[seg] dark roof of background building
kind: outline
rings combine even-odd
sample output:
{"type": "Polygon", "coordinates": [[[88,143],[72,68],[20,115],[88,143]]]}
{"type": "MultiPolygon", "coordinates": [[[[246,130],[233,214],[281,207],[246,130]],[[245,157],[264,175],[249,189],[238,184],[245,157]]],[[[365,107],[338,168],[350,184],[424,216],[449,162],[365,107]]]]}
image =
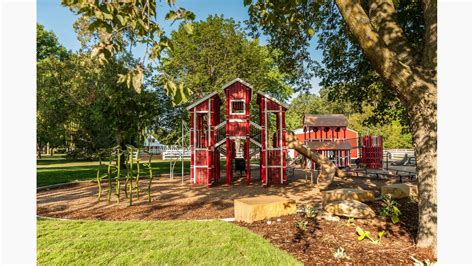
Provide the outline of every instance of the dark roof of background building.
{"type": "Polygon", "coordinates": [[[309,127],[347,127],[348,123],[347,118],[342,114],[334,114],[322,115],[306,114],[304,117],[304,126],[309,127]]]}
{"type": "Polygon", "coordinates": [[[328,141],[322,142],[316,141],[312,141],[307,143],[308,148],[312,150],[349,150],[352,148],[351,147],[350,143],[346,142],[332,142],[328,141]]]}

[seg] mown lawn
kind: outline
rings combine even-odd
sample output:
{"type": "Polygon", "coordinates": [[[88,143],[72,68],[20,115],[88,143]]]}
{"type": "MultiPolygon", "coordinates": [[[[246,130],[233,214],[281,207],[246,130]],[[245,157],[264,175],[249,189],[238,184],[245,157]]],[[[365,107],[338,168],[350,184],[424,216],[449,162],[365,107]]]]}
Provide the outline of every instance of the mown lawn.
{"type": "Polygon", "coordinates": [[[288,254],[271,245],[268,241],[244,228],[227,222],[215,221],[133,221],[122,222],[102,221],[69,221],[50,219],[37,219],[37,264],[54,265],[95,265],[102,264],[125,265],[147,264],[152,265],[160,264],[181,265],[201,264],[218,265],[246,265],[250,264],[267,265],[294,265],[301,264],[288,254]]]}
{"type": "MultiPolygon", "coordinates": [[[[38,187],[42,186],[86,180],[95,180],[99,162],[97,161],[82,161],[65,159],[63,156],[55,156],[53,157],[47,157],[37,160],[37,185],[38,187]]],[[[152,163],[153,175],[155,176],[161,174],[169,174],[170,168],[170,161],[156,161],[152,163]]],[[[175,167],[176,175],[181,175],[181,162],[177,161],[175,167]]],[[[184,170],[185,174],[189,173],[189,161],[184,161],[184,170]]],[[[145,167],[141,166],[141,171],[142,175],[148,175],[149,173],[145,167]]],[[[106,173],[107,164],[102,165],[102,174],[106,173]]],[[[125,169],[122,169],[122,174],[126,173],[125,169]]]]}

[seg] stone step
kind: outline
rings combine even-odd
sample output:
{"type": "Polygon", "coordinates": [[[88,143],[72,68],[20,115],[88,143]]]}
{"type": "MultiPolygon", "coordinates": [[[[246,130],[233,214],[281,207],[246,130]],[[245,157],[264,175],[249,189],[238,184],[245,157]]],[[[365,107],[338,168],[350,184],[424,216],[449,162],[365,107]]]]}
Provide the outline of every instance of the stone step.
{"type": "Polygon", "coordinates": [[[296,213],[296,201],[284,197],[276,196],[259,196],[257,197],[243,198],[234,200],[234,212],[236,221],[241,221],[251,223],[255,221],[267,219],[296,213]]]}

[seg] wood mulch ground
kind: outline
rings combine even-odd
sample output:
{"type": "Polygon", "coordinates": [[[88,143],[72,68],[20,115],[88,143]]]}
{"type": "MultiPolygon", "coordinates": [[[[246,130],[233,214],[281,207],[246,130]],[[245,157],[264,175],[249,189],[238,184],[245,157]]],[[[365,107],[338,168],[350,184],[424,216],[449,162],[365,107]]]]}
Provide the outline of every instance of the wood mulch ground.
{"type": "MultiPolygon", "coordinates": [[[[297,170],[294,176],[289,178],[288,186],[273,186],[265,188],[258,183],[258,176],[254,177],[252,184],[248,186],[244,184],[242,179],[238,179],[230,186],[226,186],[222,177],[220,183],[213,187],[191,185],[187,180],[182,185],[180,177],[170,181],[168,176],[159,177],[152,184],[152,201],[148,203],[148,198],[145,191],[147,180],[142,180],[140,185],[144,191],[140,193],[140,200],[134,200],[133,206],[129,206],[122,191],[122,201],[116,204],[116,197],[112,195],[112,201],[108,204],[106,193],[103,194],[101,202],[97,202],[97,183],[79,183],[51,189],[37,191],[37,215],[42,216],[73,219],[129,220],[215,219],[233,217],[233,199],[263,195],[279,195],[294,199],[300,208],[306,204],[321,205],[321,192],[306,181],[303,172],[297,170]]],[[[433,260],[433,255],[427,250],[415,248],[413,241],[417,226],[417,203],[409,200],[402,200],[400,208],[402,212],[401,223],[395,225],[379,217],[367,220],[355,220],[354,225],[348,225],[344,219],[337,221],[329,221],[318,218],[308,224],[308,230],[301,232],[293,225],[302,218],[300,214],[281,217],[279,222],[272,218],[270,226],[265,220],[250,224],[240,223],[235,224],[246,227],[267,239],[276,246],[292,254],[306,264],[324,263],[389,264],[412,264],[411,255],[420,260],[427,259],[433,260]],[[373,244],[368,240],[358,241],[355,229],[358,225],[376,237],[378,231],[386,231],[380,244],[373,244]],[[337,259],[332,255],[341,246],[351,259],[337,259]]],[[[396,182],[396,180],[351,177],[342,179],[336,178],[328,189],[343,188],[357,188],[374,190],[377,196],[382,185],[396,182]]],[[[370,203],[371,207],[377,212],[378,203],[370,203]]]]}
{"type": "MultiPolygon", "coordinates": [[[[413,264],[412,256],[421,261],[428,259],[433,263],[434,257],[431,250],[416,248],[413,240],[416,233],[417,217],[417,204],[406,200],[400,200],[402,215],[400,224],[393,224],[389,221],[379,217],[372,219],[356,219],[351,225],[345,218],[338,221],[330,221],[320,218],[307,219],[308,223],[306,231],[298,230],[294,223],[305,219],[301,214],[292,215],[273,219],[255,222],[251,224],[240,222],[235,223],[247,228],[269,240],[274,245],[288,252],[307,265],[312,265],[320,263],[334,263],[373,264],[377,265],[386,264],[413,264]],[[384,235],[380,243],[374,245],[368,238],[358,242],[356,230],[357,226],[369,231],[374,238],[379,232],[384,231],[384,235]],[[334,253],[341,247],[349,258],[343,259],[334,258],[334,253]]],[[[377,203],[371,205],[375,210],[379,207],[377,203]]]]}

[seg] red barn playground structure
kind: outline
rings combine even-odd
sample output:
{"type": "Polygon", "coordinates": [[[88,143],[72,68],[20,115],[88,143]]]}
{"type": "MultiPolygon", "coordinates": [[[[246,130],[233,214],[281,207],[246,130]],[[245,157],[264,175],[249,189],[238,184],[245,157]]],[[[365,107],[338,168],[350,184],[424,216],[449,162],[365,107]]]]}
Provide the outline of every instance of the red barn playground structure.
{"type": "MultiPolygon", "coordinates": [[[[225,120],[221,121],[221,110],[222,102],[217,91],[204,97],[191,105],[187,109],[190,113],[190,122],[191,182],[195,184],[204,184],[210,186],[217,183],[220,177],[220,156],[226,156],[226,183],[231,185],[234,174],[234,169],[240,173],[245,172],[245,179],[247,184],[251,182],[250,159],[259,155],[260,162],[260,180],[264,186],[272,184],[286,184],[287,151],[285,117],[288,106],[270,96],[260,92],[256,92],[259,115],[259,123],[251,122],[250,104],[253,92],[252,86],[241,79],[235,79],[222,87],[225,97],[225,120]]],[[[361,163],[365,163],[368,168],[381,168],[383,144],[381,137],[374,138],[369,136],[363,138],[362,145],[356,145],[346,138],[347,120],[344,115],[305,115],[303,123],[304,137],[304,143],[310,149],[327,157],[339,167],[349,167],[351,160],[351,150],[354,146],[360,147],[361,163]]]]}
{"type": "Polygon", "coordinates": [[[285,139],[285,114],[288,106],[261,92],[257,92],[257,103],[259,107],[259,124],[251,121],[250,105],[253,89],[251,85],[240,79],[235,79],[222,87],[225,94],[225,120],[221,122],[220,117],[221,100],[217,92],[211,93],[187,108],[190,114],[191,181],[196,184],[206,184],[210,186],[218,181],[220,177],[220,155],[226,155],[226,183],[231,184],[233,176],[233,164],[236,171],[245,171],[247,185],[251,181],[250,159],[260,154],[260,178],[263,185],[286,183],[286,161],[287,151],[285,139]]]}
{"type": "MultiPolygon", "coordinates": [[[[351,159],[359,158],[359,163],[370,169],[381,169],[383,157],[383,138],[380,136],[366,136],[358,137],[358,133],[347,128],[348,122],[347,118],[341,114],[331,114],[323,115],[305,114],[303,121],[303,134],[300,134],[299,138],[302,138],[304,144],[313,151],[320,153],[334,163],[339,168],[351,167],[351,159]]],[[[313,169],[317,166],[312,164],[313,169]]]]}

